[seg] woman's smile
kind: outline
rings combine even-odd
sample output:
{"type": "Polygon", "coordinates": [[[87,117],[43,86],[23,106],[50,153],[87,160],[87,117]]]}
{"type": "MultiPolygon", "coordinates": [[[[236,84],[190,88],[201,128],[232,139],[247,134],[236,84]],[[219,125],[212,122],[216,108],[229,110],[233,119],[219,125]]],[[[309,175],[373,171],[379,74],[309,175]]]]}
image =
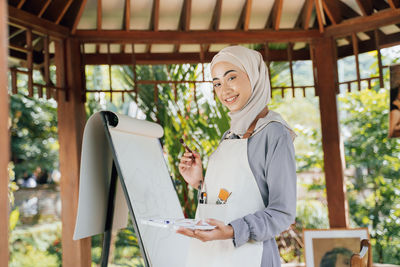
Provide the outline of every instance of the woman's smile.
{"type": "Polygon", "coordinates": [[[238,99],[239,95],[240,94],[232,96],[225,98],[225,100],[224,100],[227,104],[231,104],[233,103],[238,99]]]}

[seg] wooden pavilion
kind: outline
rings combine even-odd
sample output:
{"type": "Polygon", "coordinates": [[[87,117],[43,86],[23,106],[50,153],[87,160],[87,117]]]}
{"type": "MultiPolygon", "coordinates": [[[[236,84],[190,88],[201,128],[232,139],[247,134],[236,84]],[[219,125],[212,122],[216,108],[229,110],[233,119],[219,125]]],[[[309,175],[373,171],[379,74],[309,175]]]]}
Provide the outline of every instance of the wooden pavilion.
{"type": "MultiPolygon", "coordinates": [[[[313,87],[319,99],[330,227],[348,227],[348,211],[343,173],[344,164],[339,129],[336,96],[339,86],[337,70],[337,60],[350,55],[356,55],[357,80],[347,82],[348,86],[355,83],[360,90],[362,84],[377,79],[383,88],[383,68],[380,49],[400,43],[400,0],[201,0],[29,0],[1,0],[0,6],[0,147],[2,152],[0,156],[0,241],[0,266],[8,266],[8,225],[9,214],[7,167],[10,157],[9,153],[10,141],[8,129],[9,114],[8,95],[18,93],[17,75],[28,75],[28,96],[55,98],[58,102],[58,126],[59,130],[62,212],[62,240],[63,266],[91,266],[90,239],[72,241],[78,199],[79,167],[82,135],[85,122],[84,102],[86,94],[93,92],[85,87],[85,65],[116,64],[120,65],[188,63],[207,63],[221,47],[231,44],[257,44],[268,66],[271,61],[289,61],[291,77],[291,87],[272,88],[279,90],[303,90],[307,87],[313,87]],[[294,86],[292,64],[295,60],[313,60],[314,85],[294,86]],[[361,79],[357,55],[363,52],[378,50],[379,76],[361,79]],[[33,76],[33,70],[39,70],[43,76],[44,83],[35,83],[33,76]],[[50,65],[56,66],[56,82],[50,79],[50,65]],[[284,49],[270,49],[270,43],[285,43],[284,49]],[[7,72],[11,74],[11,88],[9,88],[7,72]]],[[[105,90],[111,94],[137,92],[136,84],[150,82],[135,80],[135,89],[124,91],[111,88],[105,90]]]]}

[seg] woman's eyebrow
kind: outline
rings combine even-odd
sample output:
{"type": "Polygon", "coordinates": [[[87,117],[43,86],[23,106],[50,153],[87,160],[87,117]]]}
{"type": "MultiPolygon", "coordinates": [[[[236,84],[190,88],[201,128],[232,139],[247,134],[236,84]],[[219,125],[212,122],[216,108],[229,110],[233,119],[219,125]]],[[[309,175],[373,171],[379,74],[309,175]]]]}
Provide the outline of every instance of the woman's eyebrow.
{"type": "MultiPolygon", "coordinates": [[[[231,72],[235,72],[235,70],[229,70],[225,72],[223,76],[224,77],[231,72]]],[[[213,81],[216,80],[220,79],[218,78],[213,78],[213,81]]]]}

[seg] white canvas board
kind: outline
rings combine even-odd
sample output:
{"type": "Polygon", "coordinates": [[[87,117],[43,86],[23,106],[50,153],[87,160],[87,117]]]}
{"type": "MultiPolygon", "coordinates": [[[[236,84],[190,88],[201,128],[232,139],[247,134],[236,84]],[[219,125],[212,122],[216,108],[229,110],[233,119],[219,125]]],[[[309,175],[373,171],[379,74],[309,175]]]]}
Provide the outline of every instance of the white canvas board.
{"type": "MultiPolygon", "coordinates": [[[[173,230],[142,224],[141,221],[154,218],[173,218],[180,219],[184,218],[177,194],[167,169],[159,139],[163,134],[163,129],[157,124],[120,115],[118,115],[118,123],[116,127],[108,126],[117,159],[124,181],[139,230],[142,241],[150,266],[158,267],[167,266],[185,267],[189,238],[179,234],[173,230]]],[[[106,137],[101,115],[97,113],[90,118],[85,129],[83,144],[79,205],[74,240],[104,232],[104,228],[107,206],[107,200],[109,177],[111,172],[112,154],[106,137]]],[[[126,226],[126,218],[121,215],[127,215],[127,208],[121,186],[118,184],[116,197],[115,214],[113,228],[126,226]]]]}

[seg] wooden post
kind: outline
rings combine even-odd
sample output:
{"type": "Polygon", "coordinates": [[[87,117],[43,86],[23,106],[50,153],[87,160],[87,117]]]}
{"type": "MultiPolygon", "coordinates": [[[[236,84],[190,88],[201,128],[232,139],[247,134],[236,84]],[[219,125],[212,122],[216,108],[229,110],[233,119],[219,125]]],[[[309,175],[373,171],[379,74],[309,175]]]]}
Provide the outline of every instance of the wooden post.
{"type": "Polygon", "coordinates": [[[343,172],[344,165],[343,150],[340,136],[337,107],[336,95],[338,91],[336,52],[334,42],[331,38],[315,38],[311,45],[311,53],[313,60],[314,72],[316,83],[317,92],[319,97],[322,137],[322,142],[324,154],[324,165],[327,195],[329,218],[330,228],[348,227],[348,205],[346,197],[346,191],[343,172]]]}
{"type": "Polygon", "coordinates": [[[0,155],[0,224],[0,266],[8,266],[9,255],[8,244],[8,217],[9,210],[8,187],[8,173],[7,169],[10,158],[10,140],[8,128],[9,120],[9,105],[7,69],[8,47],[8,29],[7,22],[8,18],[7,9],[8,8],[7,1],[0,1],[0,151],[2,151],[0,155]]]}
{"type": "Polygon", "coordinates": [[[79,42],[73,39],[67,39],[66,42],[55,42],[56,79],[58,87],[64,87],[66,81],[67,92],[58,90],[58,127],[60,150],[59,154],[61,179],[62,221],[62,266],[68,266],[86,267],[91,266],[91,243],[89,238],[73,241],[73,236],[78,204],[79,182],[80,160],[83,131],[86,118],[82,96],[83,85],[79,42]]]}

